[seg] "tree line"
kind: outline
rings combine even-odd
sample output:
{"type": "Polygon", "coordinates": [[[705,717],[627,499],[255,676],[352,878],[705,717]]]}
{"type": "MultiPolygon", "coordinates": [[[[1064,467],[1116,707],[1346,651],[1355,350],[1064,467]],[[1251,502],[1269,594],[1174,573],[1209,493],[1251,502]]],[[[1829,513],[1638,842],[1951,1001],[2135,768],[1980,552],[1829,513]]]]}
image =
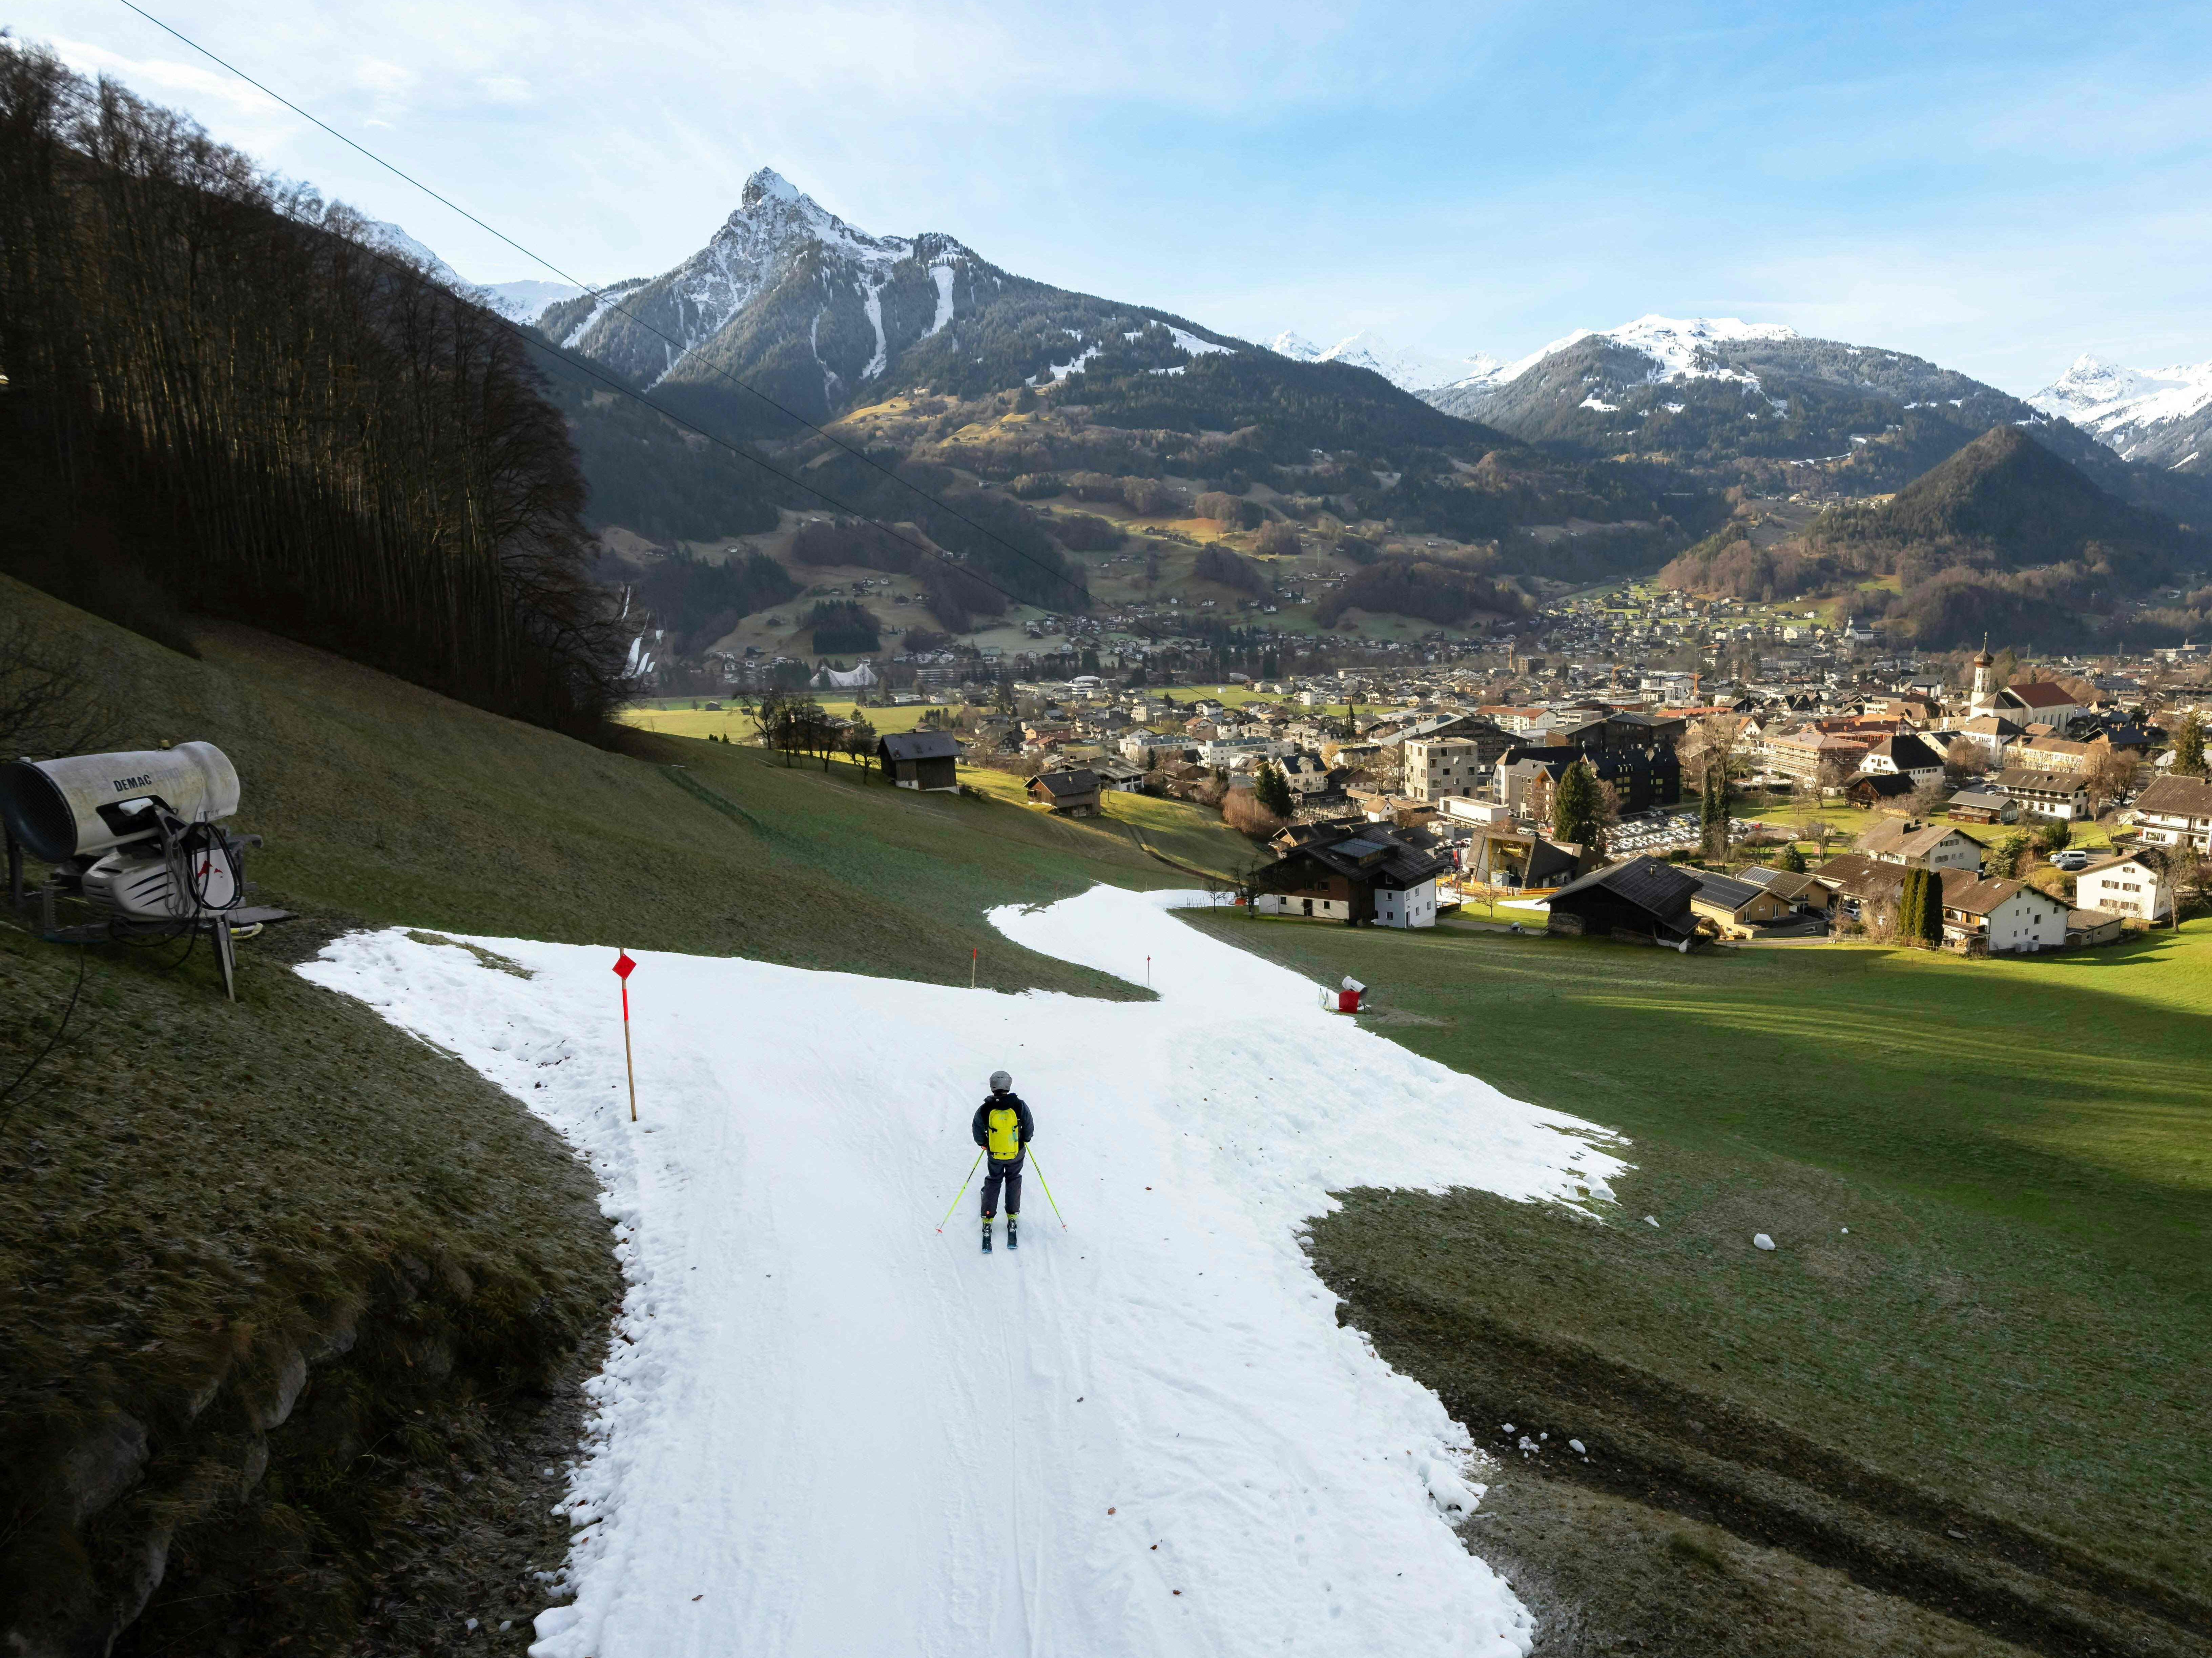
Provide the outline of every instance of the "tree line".
{"type": "Polygon", "coordinates": [[[382,247],[368,223],[303,185],[280,181],[180,116],[70,72],[46,51],[0,41],[0,462],[17,531],[3,557],[23,577],[119,619],[163,605],[247,621],[329,648],[488,708],[559,727],[592,726],[617,699],[623,654],[605,595],[588,580],[584,483],[562,422],[514,331],[382,247]]]}

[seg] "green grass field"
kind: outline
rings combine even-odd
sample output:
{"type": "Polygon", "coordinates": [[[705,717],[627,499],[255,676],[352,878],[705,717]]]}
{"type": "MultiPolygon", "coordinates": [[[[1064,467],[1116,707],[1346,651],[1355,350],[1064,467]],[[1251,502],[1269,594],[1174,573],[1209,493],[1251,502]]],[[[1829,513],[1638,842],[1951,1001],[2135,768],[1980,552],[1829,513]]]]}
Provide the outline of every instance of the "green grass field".
{"type": "MultiPolygon", "coordinates": [[[[2203,1590],[2212,1573],[2212,1448],[2200,1380],[2212,1357],[2212,1105],[2203,1060],[2212,1035],[2212,921],[2095,952],[2012,963],[1884,950],[1714,952],[1689,958],[1603,942],[1444,931],[1413,936],[1296,922],[1195,917],[1191,923],[1328,981],[1347,972],[1376,987],[1388,1035],[1518,1096],[1582,1115],[1626,1134],[1633,1172],[1599,1228],[1550,1210],[1475,1198],[1364,1197],[1316,1227],[1317,1249],[1379,1335],[1411,1305],[1495,1324],[1546,1349],[1589,1351],[1676,1396],[1796,1432],[1980,1521],[2016,1525],[2115,1574],[2203,1590]],[[1747,1248],[1755,1230],[1782,1242],[1772,1255],[1747,1248]]],[[[1405,1325],[1406,1362],[1442,1386],[1471,1362],[1466,1351],[1405,1325]]]]}
{"type": "MultiPolygon", "coordinates": [[[[641,732],[619,753],[490,715],[322,653],[245,629],[204,628],[197,662],[9,583],[0,596],[33,613],[118,688],[124,748],[204,738],[226,749],[245,782],[237,828],[267,837],[248,868],[264,898],[328,917],[469,932],[657,947],[947,982],[967,981],[970,950],[980,950],[981,981],[1004,988],[1053,987],[1111,996],[1133,993],[1114,980],[1013,946],[982,920],[985,910],[1007,902],[1048,902],[1102,881],[1140,888],[1188,884],[1118,824],[1075,823],[993,802],[896,789],[843,766],[789,766],[759,750],[641,732]]],[[[1162,851],[1224,865],[1246,843],[1219,825],[1184,820],[1158,827],[1162,851]]]]}

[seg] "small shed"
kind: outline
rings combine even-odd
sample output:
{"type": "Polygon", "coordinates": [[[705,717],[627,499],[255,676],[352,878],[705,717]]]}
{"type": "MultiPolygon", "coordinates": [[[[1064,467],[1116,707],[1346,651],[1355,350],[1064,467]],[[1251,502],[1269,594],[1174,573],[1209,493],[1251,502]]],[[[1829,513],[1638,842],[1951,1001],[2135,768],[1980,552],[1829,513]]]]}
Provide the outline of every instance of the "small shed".
{"type": "Polygon", "coordinates": [[[1055,813],[1074,816],[1095,815],[1099,811],[1101,780],[1097,773],[1088,768],[1043,772],[1030,780],[1028,791],[1031,799],[1043,802],[1055,813]]]}
{"type": "Polygon", "coordinates": [[[895,786],[924,791],[954,792],[958,788],[956,768],[959,744],[951,732],[921,731],[884,736],[878,742],[878,753],[886,780],[895,786]]]}
{"type": "Polygon", "coordinates": [[[1985,787],[1971,786],[1958,791],[1949,800],[1949,816],[1954,822],[1983,824],[2012,823],[2017,822],[2021,811],[2018,804],[2004,793],[1985,787]]]}

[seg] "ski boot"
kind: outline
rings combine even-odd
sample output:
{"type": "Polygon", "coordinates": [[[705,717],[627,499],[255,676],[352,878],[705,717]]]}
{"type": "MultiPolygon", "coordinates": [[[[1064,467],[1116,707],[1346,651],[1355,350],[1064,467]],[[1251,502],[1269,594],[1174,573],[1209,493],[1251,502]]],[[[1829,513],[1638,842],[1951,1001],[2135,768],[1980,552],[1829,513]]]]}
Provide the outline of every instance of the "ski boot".
{"type": "Polygon", "coordinates": [[[992,1218],[985,1216],[981,1224],[981,1252],[987,1254],[992,1253],[992,1218]]]}
{"type": "Polygon", "coordinates": [[[1011,1250],[1018,1248],[1018,1215],[1011,1212],[1006,1216],[1006,1248],[1011,1250]]]}

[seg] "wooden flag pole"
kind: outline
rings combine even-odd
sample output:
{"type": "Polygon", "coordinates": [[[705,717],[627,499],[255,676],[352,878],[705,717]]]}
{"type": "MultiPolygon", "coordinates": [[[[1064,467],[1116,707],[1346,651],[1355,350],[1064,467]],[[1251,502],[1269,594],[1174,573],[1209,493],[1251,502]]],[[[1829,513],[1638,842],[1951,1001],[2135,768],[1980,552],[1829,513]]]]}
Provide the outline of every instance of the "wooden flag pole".
{"type": "Polygon", "coordinates": [[[628,956],[625,950],[618,950],[618,958],[612,969],[621,981],[623,1023],[631,1121],[637,1121],[634,1063],[632,1058],[627,979],[636,966],[635,960],[628,956]]]}

